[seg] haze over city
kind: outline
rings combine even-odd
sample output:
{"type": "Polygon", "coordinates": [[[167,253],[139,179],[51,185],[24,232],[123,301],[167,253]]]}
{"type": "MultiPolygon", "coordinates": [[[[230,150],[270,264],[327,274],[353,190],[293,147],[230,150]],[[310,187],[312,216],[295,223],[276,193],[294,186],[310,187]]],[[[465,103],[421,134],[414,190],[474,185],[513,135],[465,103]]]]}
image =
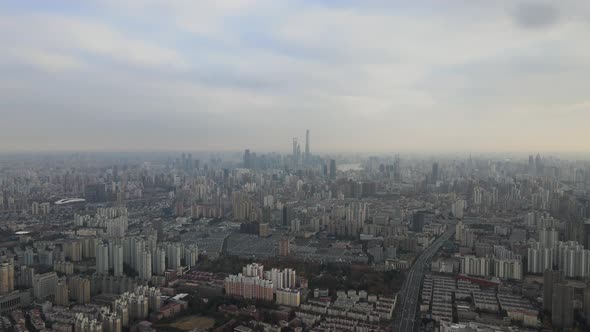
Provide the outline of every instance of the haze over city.
{"type": "Polygon", "coordinates": [[[590,1],[508,0],[99,0],[66,1],[0,0],[0,332],[590,332],[590,39],[590,1]]]}
{"type": "Polygon", "coordinates": [[[308,127],[313,133],[314,151],[362,152],[435,151],[488,152],[492,151],[541,152],[588,152],[590,111],[587,79],[590,75],[590,5],[588,1],[341,1],[282,1],[260,0],[176,1],[107,1],[0,1],[0,115],[0,151],[180,150],[239,151],[248,147],[263,151],[289,151],[292,137],[301,137],[308,127]]]}

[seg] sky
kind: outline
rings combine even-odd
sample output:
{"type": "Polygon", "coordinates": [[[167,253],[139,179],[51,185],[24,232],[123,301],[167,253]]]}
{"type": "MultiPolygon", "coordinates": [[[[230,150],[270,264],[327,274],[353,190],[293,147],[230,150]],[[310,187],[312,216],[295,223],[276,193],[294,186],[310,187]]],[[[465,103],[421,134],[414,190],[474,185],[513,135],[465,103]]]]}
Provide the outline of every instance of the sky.
{"type": "Polygon", "coordinates": [[[0,151],[107,150],[218,150],[289,151],[293,136],[304,141],[306,128],[310,130],[312,152],[485,151],[570,151],[589,152],[590,146],[590,2],[586,0],[551,1],[459,0],[404,1],[390,0],[211,0],[154,0],[18,1],[0,0],[0,151]]]}

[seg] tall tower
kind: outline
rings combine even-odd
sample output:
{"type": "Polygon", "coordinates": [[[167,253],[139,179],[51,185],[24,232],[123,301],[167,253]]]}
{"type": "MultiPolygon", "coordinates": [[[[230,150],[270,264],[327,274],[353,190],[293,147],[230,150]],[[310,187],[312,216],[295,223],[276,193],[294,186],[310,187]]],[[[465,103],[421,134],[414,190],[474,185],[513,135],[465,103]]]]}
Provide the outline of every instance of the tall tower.
{"type": "Polygon", "coordinates": [[[335,179],[336,177],[336,169],[337,171],[336,165],[336,161],[333,159],[332,158],[329,162],[329,174],[330,178],[335,179]]]}
{"type": "Polygon", "coordinates": [[[436,184],[439,179],[439,166],[438,162],[434,162],[432,165],[432,179],[431,179],[433,184],[436,184]]]}
{"type": "Polygon", "coordinates": [[[310,132],[308,128],[306,131],[306,137],[305,154],[305,161],[308,162],[309,162],[310,158],[310,142],[309,140],[310,132]]]}
{"type": "Polygon", "coordinates": [[[300,148],[299,143],[297,138],[293,138],[293,159],[295,164],[298,164],[300,160],[300,148]]]}

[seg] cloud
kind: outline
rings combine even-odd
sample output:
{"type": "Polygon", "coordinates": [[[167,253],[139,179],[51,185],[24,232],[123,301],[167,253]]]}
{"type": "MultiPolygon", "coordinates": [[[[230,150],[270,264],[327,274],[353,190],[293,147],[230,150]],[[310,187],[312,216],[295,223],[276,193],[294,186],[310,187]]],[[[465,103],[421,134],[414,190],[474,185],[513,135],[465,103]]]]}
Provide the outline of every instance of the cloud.
{"type": "Polygon", "coordinates": [[[157,67],[166,67],[167,69],[186,68],[189,62],[176,50],[145,41],[146,36],[138,37],[125,33],[97,20],[59,15],[43,14],[25,14],[21,15],[0,17],[4,22],[0,36],[18,47],[29,48],[35,47],[40,54],[43,49],[48,57],[58,52],[64,57],[75,58],[87,58],[91,56],[129,66],[134,66],[150,68],[157,67]],[[19,31],[18,36],[14,35],[13,31],[19,31]]]}
{"type": "Polygon", "coordinates": [[[0,53],[0,112],[15,125],[0,124],[0,150],[13,142],[50,148],[67,144],[71,148],[147,147],[253,149],[288,150],[290,137],[301,136],[309,126],[313,134],[314,149],[334,150],[457,149],[493,149],[523,149],[545,145],[573,148],[590,139],[586,130],[576,141],[567,132],[590,119],[583,105],[587,102],[585,82],[590,72],[590,46],[582,42],[590,36],[584,14],[590,6],[579,0],[573,6],[532,2],[454,2],[448,7],[435,0],[409,4],[395,1],[337,2],[248,0],[238,1],[107,1],[89,1],[66,9],[53,4],[44,9],[5,5],[0,21],[0,38],[7,51],[0,53]],[[26,135],[14,128],[36,119],[35,131],[26,135]],[[559,110],[580,109],[568,113],[568,119],[559,119],[559,110]],[[68,118],[66,125],[54,119],[68,118]],[[111,128],[108,140],[104,128],[111,128]]]}
{"type": "Polygon", "coordinates": [[[31,66],[40,70],[52,73],[82,69],[86,64],[78,58],[66,54],[30,48],[6,48],[4,51],[3,59],[0,59],[7,63],[16,63],[27,66],[31,66]]]}
{"type": "Polygon", "coordinates": [[[547,3],[533,2],[524,2],[518,6],[514,16],[517,23],[521,26],[527,28],[545,28],[554,24],[557,23],[560,14],[559,9],[547,3]]]}

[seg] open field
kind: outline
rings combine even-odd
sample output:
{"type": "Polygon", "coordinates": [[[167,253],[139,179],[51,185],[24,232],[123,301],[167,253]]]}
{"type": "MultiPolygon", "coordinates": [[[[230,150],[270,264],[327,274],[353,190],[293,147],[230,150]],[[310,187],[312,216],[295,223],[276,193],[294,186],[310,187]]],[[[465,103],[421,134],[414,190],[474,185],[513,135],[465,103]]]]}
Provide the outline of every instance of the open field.
{"type": "Polygon", "coordinates": [[[178,319],[173,322],[166,325],[176,329],[185,331],[189,331],[195,328],[206,330],[211,328],[215,325],[215,320],[211,318],[207,317],[193,315],[178,319]]]}

